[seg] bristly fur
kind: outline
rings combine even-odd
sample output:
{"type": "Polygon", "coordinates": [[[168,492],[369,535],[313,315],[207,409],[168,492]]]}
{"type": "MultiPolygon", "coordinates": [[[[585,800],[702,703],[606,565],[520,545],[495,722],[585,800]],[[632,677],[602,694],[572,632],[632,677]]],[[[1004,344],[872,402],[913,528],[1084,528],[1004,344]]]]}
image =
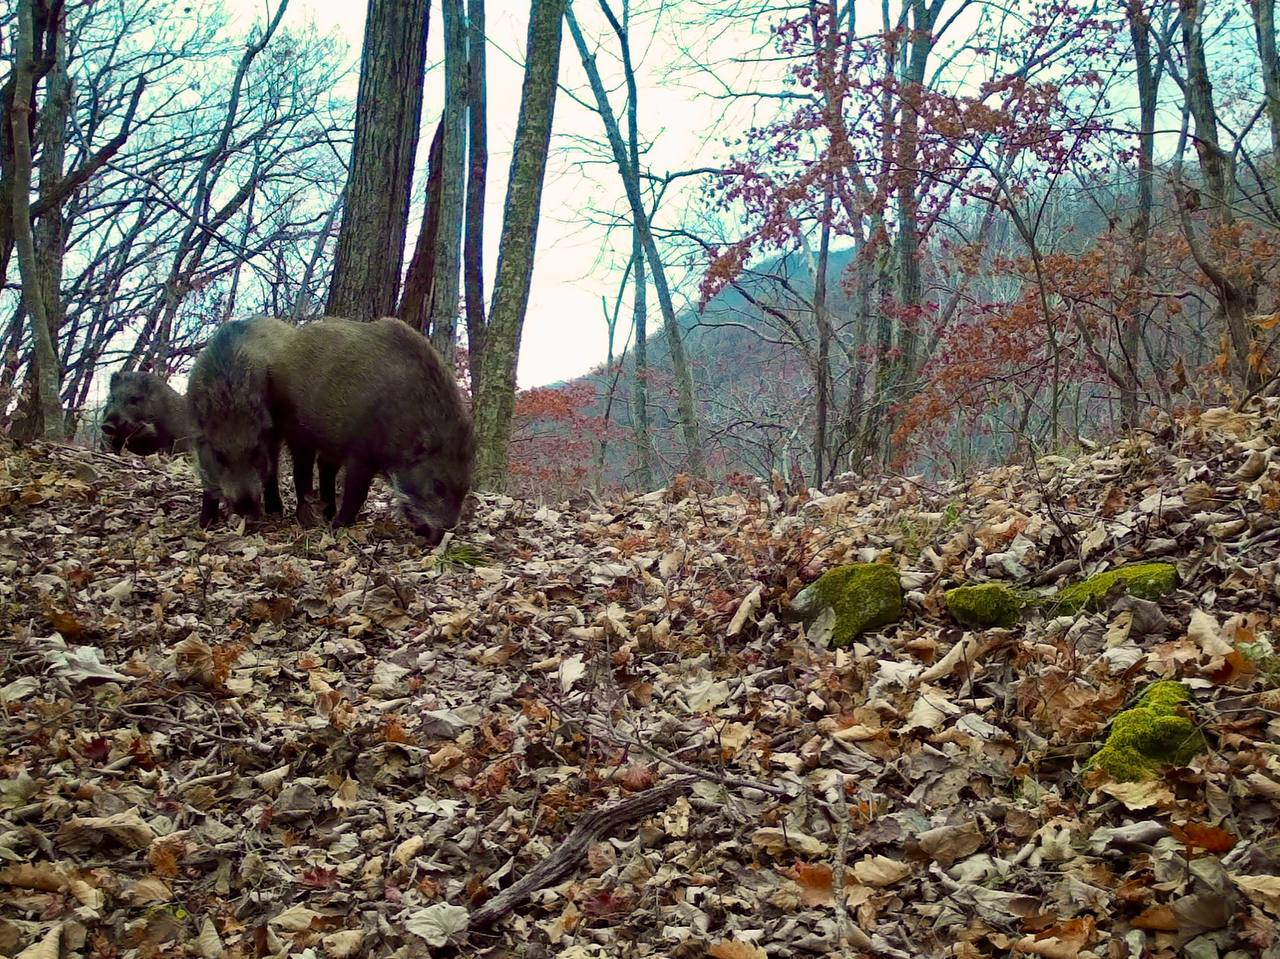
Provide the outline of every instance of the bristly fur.
{"type": "Polygon", "coordinates": [[[215,332],[197,358],[190,377],[188,395],[198,431],[197,449],[207,495],[216,492],[229,503],[254,499],[270,513],[279,509],[276,463],[280,441],[268,400],[268,368],[273,357],[297,334],[294,327],[273,317],[257,317],[225,324],[215,332]]]}
{"type": "Polygon", "coordinates": [[[188,400],[172,389],[164,379],[154,374],[142,372],[115,372],[111,378],[108,400],[102,416],[102,437],[105,445],[117,452],[126,449],[139,454],[186,452],[194,447],[195,426],[188,400]]]}
{"type": "Polygon", "coordinates": [[[366,323],[327,318],[304,325],[271,367],[272,399],[295,460],[317,455],[322,465],[346,468],[344,502],[336,523],[351,523],[363,502],[373,474],[389,476],[408,518],[417,526],[446,527],[456,522],[470,484],[474,458],[474,440],[471,417],[451,370],[422,335],[396,318],[385,318],[366,323]]]}

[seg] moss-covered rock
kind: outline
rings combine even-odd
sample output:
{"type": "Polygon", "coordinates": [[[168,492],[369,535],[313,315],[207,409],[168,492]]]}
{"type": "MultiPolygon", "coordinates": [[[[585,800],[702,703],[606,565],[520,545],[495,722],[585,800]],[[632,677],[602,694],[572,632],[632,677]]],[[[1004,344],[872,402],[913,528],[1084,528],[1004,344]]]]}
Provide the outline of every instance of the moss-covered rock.
{"type": "Polygon", "coordinates": [[[1003,584],[993,582],[954,588],[946,591],[945,598],[948,611],[954,620],[962,626],[974,628],[1011,627],[1018,622],[1025,600],[1017,591],[1003,584]]]}
{"type": "Polygon", "coordinates": [[[1118,582],[1123,582],[1130,594],[1139,598],[1153,601],[1162,598],[1177,586],[1177,570],[1171,563],[1157,562],[1147,562],[1127,565],[1095,575],[1066,587],[1048,601],[1047,605],[1067,613],[1074,613],[1084,609],[1096,610],[1100,608],[1112,587],[1118,582]]]}
{"type": "Polygon", "coordinates": [[[1086,764],[1086,769],[1101,768],[1115,781],[1131,782],[1158,778],[1163,767],[1185,765],[1209,747],[1203,735],[1190,718],[1179,713],[1179,707],[1190,700],[1187,688],[1178,681],[1160,681],[1149,686],[1134,707],[1114,717],[1105,745],[1086,764]]]}
{"type": "Polygon", "coordinates": [[[836,617],[830,642],[833,647],[845,647],[859,635],[897,622],[902,612],[902,587],[896,568],[878,563],[855,563],[829,570],[797,594],[791,603],[791,610],[807,622],[812,622],[829,607],[836,617]]]}

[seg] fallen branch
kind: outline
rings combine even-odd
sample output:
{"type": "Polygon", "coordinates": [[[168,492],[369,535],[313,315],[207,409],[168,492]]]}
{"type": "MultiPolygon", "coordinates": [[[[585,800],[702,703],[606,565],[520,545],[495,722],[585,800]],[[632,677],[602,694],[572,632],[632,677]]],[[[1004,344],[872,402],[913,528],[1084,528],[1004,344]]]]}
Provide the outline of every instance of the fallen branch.
{"type": "Polygon", "coordinates": [[[692,775],[677,778],[585,815],[555,851],[517,882],[499,893],[471,914],[469,927],[474,929],[490,925],[510,912],[537,891],[560,881],[571,873],[591,845],[601,837],[630,822],[664,809],[674,797],[688,790],[696,779],[692,775]]]}

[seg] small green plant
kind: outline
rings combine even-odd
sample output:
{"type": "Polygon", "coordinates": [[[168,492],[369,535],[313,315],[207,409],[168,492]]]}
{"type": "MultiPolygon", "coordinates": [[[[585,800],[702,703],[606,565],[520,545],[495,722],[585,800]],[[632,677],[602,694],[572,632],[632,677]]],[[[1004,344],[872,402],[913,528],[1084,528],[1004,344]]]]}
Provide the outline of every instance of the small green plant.
{"type": "Polygon", "coordinates": [[[435,565],[442,571],[452,571],[460,569],[467,569],[486,565],[489,559],[485,552],[475,545],[456,541],[451,541],[444,549],[435,555],[435,565]]]}
{"type": "Polygon", "coordinates": [[[1280,657],[1269,637],[1264,635],[1254,642],[1240,645],[1239,650],[1254,667],[1270,688],[1280,688],[1280,657]]]}

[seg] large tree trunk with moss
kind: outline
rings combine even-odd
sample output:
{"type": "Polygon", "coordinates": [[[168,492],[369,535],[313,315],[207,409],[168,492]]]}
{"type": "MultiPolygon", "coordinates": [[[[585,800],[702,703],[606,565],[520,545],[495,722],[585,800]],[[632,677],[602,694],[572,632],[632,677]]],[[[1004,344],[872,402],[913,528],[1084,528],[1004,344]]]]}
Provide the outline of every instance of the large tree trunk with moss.
{"type": "MultiPolygon", "coordinates": [[[[52,280],[39,261],[32,225],[30,195],[32,174],[31,107],[36,66],[34,56],[34,0],[18,0],[14,50],[14,100],[9,108],[14,152],[12,184],[12,222],[22,281],[22,291],[32,326],[34,348],[35,392],[40,418],[40,435],[49,440],[63,440],[65,426],[60,403],[60,369],[56,352],[56,331],[49,326],[60,313],[57,305],[50,309],[50,300],[58,301],[57,280],[52,280]]],[[[54,27],[55,51],[65,43],[65,24],[61,21],[54,27]]],[[[65,67],[65,52],[55,52],[55,58],[65,67]]],[[[51,116],[45,122],[57,122],[51,116]]]]}
{"type": "MultiPolygon", "coordinates": [[[[694,397],[692,377],[683,344],[669,287],[640,189],[639,171],[631,163],[617,121],[595,62],[571,9],[566,6],[566,19],[588,79],[632,213],[633,223],[640,234],[661,311],[677,389],[677,409],[680,418],[689,471],[696,476],[705,475],[705,458],[694,397]]],[[[625,41],[622,46],[624,70],[631,75],[629,51],[625,41]]],[[[605,14],[616,24],[616,20],[606,5],[605,14]]]]}
{"type": "Polygon", "coordinates": [[[531,281],[542,192],[556,96],[565,0],[532,0],[524,81],[508,185],[492,303],[481,364],[480,392],[475,401],[475,424],[477,443],[476,484],[483,489],[499,491],[506,487],[508,454],[514,409],[517,360],[531,281]]]}
{"type": "Polygon", "coordinates": [[[353,149],[327,307],[329,315],[366,320],[395,313],[405,242],[421,111],[428,22],[428,0],[369,0],[361,65],[353,149]]]}

